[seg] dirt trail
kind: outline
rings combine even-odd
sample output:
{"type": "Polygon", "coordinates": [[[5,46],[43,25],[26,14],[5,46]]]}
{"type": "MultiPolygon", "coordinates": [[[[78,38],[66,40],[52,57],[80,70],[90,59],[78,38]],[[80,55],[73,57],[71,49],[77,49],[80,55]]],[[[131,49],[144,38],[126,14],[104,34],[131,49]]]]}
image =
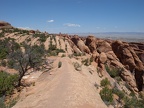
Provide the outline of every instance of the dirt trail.
{"type": "Polygon", "coordinates": [[[13,108],[107,108],[106,106],[101,99],[99,94],[92,83],[88,80],[88,77],[80,72],[75,70],[73,65],[72,64],[73,61],[68,58],[61,58],[58,60],[56,60],[55,64],[57,64],[60,60],[62,63],[62,67],[60,68],[56,68],[49,73],[46,73],[42,74],[35,87],[30,91],[30,95],[25,98],[24,99],[19,101],[13,108]]]}

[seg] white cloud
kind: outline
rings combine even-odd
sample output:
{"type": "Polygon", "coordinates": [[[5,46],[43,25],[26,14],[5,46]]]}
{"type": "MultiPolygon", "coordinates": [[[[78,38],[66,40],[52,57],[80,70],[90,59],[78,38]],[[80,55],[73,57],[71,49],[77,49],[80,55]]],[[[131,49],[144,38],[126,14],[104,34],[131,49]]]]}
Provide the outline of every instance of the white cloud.
{"type": "Polygon", "coordinates": [[[67,23],[65,24],[64,25],[64,26],[73,27],[80,27],[80,25],[78,24],[67,23]]]}
{"type": "Polygon", "coordinates": [[[54,22],[54,20],[49,20],[46,22],[50,23],[54,22]]]}
{"type": "Polygon", "coordinates": [[[100,27],[95,27],[98,29],[100,29],[100,27]]]}
{"type": "Polygon", "coordinates": [[[25,30],[32,30],[32,28],[28,27],[17,27],[17,28],[25,30]]]}

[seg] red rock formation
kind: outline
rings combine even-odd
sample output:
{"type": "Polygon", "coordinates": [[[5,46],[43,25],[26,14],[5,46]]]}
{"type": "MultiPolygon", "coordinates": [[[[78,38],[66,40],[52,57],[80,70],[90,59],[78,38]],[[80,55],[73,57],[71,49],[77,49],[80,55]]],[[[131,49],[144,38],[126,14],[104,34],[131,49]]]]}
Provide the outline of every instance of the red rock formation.
{"type": "Polygon", "coordinates": [[[140,60],[144,63],[144,43],[140,43],[133,42],[129,43],[132,48],[133,48],[140,60]]]}
{"type": "Polygon", "coordinates": [[[142,89],[143,81],[142,77],[144,69],[143,63],[141,61],[137,55],[132,47],[128,45],[130,44],[119,41],[116,41],[112,43],[112,48],[114,52],[119,59],[122,64],[126,66],[126,65],[128,66],[130,71],[133,72],[135,69],[135,77],[137,85],[137,86],[140,92],[142,89]]]}
{"type": "Polygon", "coordinates": [[[105,53],[109,51],[112,51],[111,45],[107,42],[103,40],[99,40],[97,46],[97,51],[101,53],[101,52],[105,52],[105,53]]]}
{"type": "Polygon", "coordinates": [[[90,52],[90,50],[89,49],[79,37],[75,35],[75,36],[71,38],[71,39],[76,46],[82,51],[80,52],[85,52],[89,54],[90,52]]]}
{"type": "Polygon", "coordinates": [[[96,38],[93,36],[88,36],[86,39],[86,44],[89,48],[92,54],[93,53],[96,51],[96,46],[97,48],[96,43],[96,38]]]}

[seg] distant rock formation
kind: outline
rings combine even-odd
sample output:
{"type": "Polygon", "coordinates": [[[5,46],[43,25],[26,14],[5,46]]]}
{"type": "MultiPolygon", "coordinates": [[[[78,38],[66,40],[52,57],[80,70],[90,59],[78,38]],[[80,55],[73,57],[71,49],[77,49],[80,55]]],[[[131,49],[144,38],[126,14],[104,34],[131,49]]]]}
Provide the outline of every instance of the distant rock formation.
{"type": "Polygon", "coordinates": [[[4,21],[0,21],[0,29],[3,28],[13,28],[10,23],[4,21]]]}

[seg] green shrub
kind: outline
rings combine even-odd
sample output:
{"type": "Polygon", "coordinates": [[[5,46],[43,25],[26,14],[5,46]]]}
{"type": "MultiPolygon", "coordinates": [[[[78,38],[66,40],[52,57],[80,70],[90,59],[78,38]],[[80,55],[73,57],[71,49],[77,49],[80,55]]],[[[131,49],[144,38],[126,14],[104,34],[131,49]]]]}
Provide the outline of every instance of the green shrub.
{"type": "Polygon", "coordinates": [[[3,49],[0,45],[0,59],[5,59],[8,53],[8,49],[3,47],[3,49]]]}
{"type": "Polygon", "coordinates": [[[109,78],[106,78],[102,80],[101,81],[100,85],[103,87],[107,87],[106,86],[110,85],[110,83],[108,79],[109,78]]]}
{"type": "Polygon", "coordinates": [[[112,90],[107,87],[105,87],[100,91],[100,95],[102,99],[107,105],[112,103],[113,101],[113,97],[112,90]]]}
{"type": "Polygon", "coordinates": [[[119,90],[120,89],[113,89],[113,93],[117,95],[119,98],[119,99],[123,99],[125,96],[124,92],[119,90]]]}
{"type": "Polygon", "coordinates": [[[46,52],[48,52],[48,56],[56,56],[60,53],[64,53],[66,52],[62,49],[57,49],[55,45],[51,45],[50,43],[48,51],[46,52]]]}
{"type": "Polygon", "coordinates": [[[6,58],[9,53],[14,51],[20,48],[20,45],[13,40],[14,39],[8,38],[3,39],[5,40],[0,40],[0,59],[3,60],[1,59],[6,59],[6,58]]]}
{"type": "Polygon", "coordinates": [[[14,68],[14,61],[12,60],[8,60],[7,62],[7,66],[10,68],[14,68]]]}
{"type": "Polygon", "coordinates": [[[0,74],[0,97],[4,95],[8,95],[11,94],[16,85],[18,81],[18,75],[17,74],[11,75],[3,71],[1,71],[0,74]]]}
{"type": "Polygon", "coordinates": [[[125,97],[124,100],[124,108],[144,108],[144,100],[139,99],[135,96],[131,97],[133,98],[125,97]]]}
{"type": "Polygon", "coordinates": [[[4,102],[4,100],[1,96],[0,99],[0,108],[6,108],[6,106],[4,102]]]}
{"type": "Polygon", "coordinates": [[[11,100],[7,103],[5,103],[4,98],[0,97],[0,108],[11,108],[17,103],[17,99],[13,99],[11,100]]]}
{"type": "Polygon", "coordinates": [[[1,62],[1,66],[6,67],[7,64],[5,60],[2,60],[1,62]]]}
{"type": "Polygon", "coordinates": [[[85,66],[89,66],[90,65],[89,60],[88,58],[82,61],[82,62],[85,66]]]}
{"type": "Polygon", "coordinates": [[[63,53],[61,57],[66,57],[65,53],[64,55],[63,53]]]}
{"type": "Polygon", "coordinates": [[[111,68],[110,70],[110,66],[109,68],[106,64],[105,67],[106,70],[112,78],[114,78],[120,76],[120,75],[123,70],[124,69],[116,68],[111,68]]]}
{"type": "Polygon", "coordinates": [[[74,56],[81,56],[81,53],[73,53],[74,56]]]}
{"type": "Polygon", "coordinates": [[[0,38],[3,37],[4,37],[4,33],[0,33],[0,38]]]}
{"type": "Polygon", "coordinates": [[[13,28],[13,32],[20,32],[20,29],[16,28],[13,28]]]}
{"type": "Polygon", "coordinates": [[[31,38],[26,39],[27,42],[30,42],[31,40],[31,38]]]}
{"type": "Polygon", "coordinates": [[[62,62],[60,61],[59,60],[58,67],[59,69],[62,65],[62,62]]]}
{"type": "Polygon", "coordinates": [[[65,49],[67,52],[67,44],[65,44],[65,49]]]}
{"type": "Polygon", "coordinates": [[[90,58],[90,62],[93,62],[93,57],[91,56],[90,58]]]}
{"type": "Polygon", "coordinates": [[[73,63],[75,70],[80,71],[81,71],[81,66],[78,62],[74,62],[76,63],[73,63]]]}
{"type": "Polygon", "coordinates": [[[46,36],[44,35],[46,34],[40,34],[39,39],[40,42],[45,42],[48,37],[46,36]]]}

